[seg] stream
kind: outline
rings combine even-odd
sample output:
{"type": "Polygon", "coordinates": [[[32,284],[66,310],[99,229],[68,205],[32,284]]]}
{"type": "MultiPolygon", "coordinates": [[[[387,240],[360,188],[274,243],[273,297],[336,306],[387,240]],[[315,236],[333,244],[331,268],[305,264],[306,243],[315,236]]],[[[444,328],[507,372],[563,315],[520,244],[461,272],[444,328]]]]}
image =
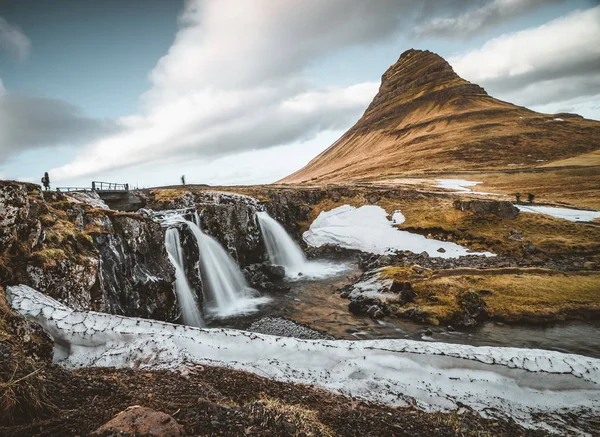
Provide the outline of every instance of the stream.
{"type": "Polygon", "coordinates": [[[597,341],[600,336],[600,321],[588,323],[581,322],[559,323],[543,326],[521,325],[508,325],[492,322],[485,323],[475,330],[450,332],[444,328],[419,324],[404,320],[388,317],[382,320],[374,320],[365,316],[356,316],[350,313],[347,308],[349,301],[340,297],[337,288],[348,283],[351,277],[361,275],[358,266],[352,260],[337,260],[348,268],[324,279],[285,280],[285,284],[292,286],[290,292],[279,294],[269,294],[270,300],[253,313],[224,319],[207,319],[207,327],[225,327],[245,330],[253,322],[266,316],[285,317],[338,338],[352,340],[375,339],[402,339],[463,344],[478,346],[494,346],[543,349],[600,358],[600,351],[597,341]]]}

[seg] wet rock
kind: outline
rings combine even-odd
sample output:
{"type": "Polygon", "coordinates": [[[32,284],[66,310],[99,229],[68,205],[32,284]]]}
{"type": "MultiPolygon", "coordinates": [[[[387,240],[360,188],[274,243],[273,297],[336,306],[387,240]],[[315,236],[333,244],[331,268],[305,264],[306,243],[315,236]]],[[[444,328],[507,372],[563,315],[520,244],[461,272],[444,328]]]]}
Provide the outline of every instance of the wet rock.
{"type": "Polygon", "coordinates": [[[394,280],[390,288],[391,292],[399,294],[400,300],[400,305],[405,305],[406,303],[413,302],[416,296],[411,283],[407,281],[394,280]]]}
{"type": "Polygon", "coordinates": [[[92,433],[95,435],[104,435],[107,433],[111,433],[141,436],[164,437],[177,437],[184,436],[183,427],[178,424],[173,417],[165,413],[148,408],[139,406],[132,406],[119,413],[108,422],[92,433]]]}
{"type": "Polygon", "coordinates": [[[276,280],[280,280],[284,278],[285,276],[285,267],[281,266],[273,265],[269,265],[267,266],[266,267],[266,274],[271,278],[276,280]]]}
{"type": "Polygon", "coordinates": [[[384,317],[385,315],[378,305],[372,305],[367,309],[366,314],[370,317],[375,319],[379,319],[384,317]]]}
{"type": "Polygon", "coordinates": [[[485,319],[487,315],[487,307],[485,301],[480,294],[470,290],[461,292],[457,296],[457,303],[461,310],[460,314],[455,317],[457,324],[468,328],[477,326],[479,322],[485,319]]]}
{"type": "Polygon", "coordinates": [[[519,212],[518,208],[513,205],[511,201],[483,200],[484,199],[470,200],[464,200],[458,199],[454,201],[454,207],[461,211],[469,211],[479,215],[495,215],[507,219],[514,219],[518,216],[519,212]]]}

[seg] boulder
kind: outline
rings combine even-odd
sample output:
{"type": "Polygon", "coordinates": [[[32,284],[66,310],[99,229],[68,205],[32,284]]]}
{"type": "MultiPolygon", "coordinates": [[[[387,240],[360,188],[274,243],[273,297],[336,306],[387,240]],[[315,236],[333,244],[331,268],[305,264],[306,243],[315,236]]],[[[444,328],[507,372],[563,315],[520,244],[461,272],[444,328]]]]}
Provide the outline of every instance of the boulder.
{"type": "Polygon", "coordinates": [[[276,265],[268,265],[265,270],[268,277],[275,280],[280,280],[284,278],[285,276],[285,267],[276,265]]]}
{"type": "Polygon", "coordinates": [[[141,436],[164,437],[178,437],[184,435],[183,429],[175,420],[172,416],[162,412],[139,406],[132,406],[119,413],[109,421],[92,433],[95,435],[103,435],[110,433],[141,436]]]}
{"type": "Polygon", "coordinates": [[[469,211],[479,215],[495,215],[507,219],[515,219],[519,213],[519,209],[513,205],[511,201],[486,200],[482,199],[470,200],[464,200],[458,199],[454,201],[454,207],[461,211],[469,211]]]}

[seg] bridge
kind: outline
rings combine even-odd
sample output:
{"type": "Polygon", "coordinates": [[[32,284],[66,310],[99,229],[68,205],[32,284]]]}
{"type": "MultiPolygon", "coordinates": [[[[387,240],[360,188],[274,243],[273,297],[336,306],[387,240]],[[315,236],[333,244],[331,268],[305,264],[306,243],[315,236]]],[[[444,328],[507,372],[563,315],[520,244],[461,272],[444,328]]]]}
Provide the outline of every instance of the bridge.
{"type": "Polygon", "coordinates": [[[91,181],[91,187],[57,187],[55,191],[62,192],[94,192],[112,209],[124,211],[136,211],[145,204],[140,197],[131,191],[128,183],[119,183],[100,181],[91,181]]]}
{"type": "Polygon", "coordinates": [[[97,192],[98,194],[106,192],[111,193],[125,193],[129,192],[129,183],[120,183],[97,181],[91,181],[91,187],[56,187],[56,191],[61,192],[97,192]]]}

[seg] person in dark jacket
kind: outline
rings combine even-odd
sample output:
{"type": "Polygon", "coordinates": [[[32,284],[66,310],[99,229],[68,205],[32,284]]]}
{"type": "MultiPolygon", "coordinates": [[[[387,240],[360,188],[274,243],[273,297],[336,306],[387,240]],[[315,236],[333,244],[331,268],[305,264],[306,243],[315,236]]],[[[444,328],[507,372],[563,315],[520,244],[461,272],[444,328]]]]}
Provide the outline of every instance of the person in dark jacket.
{"type": "Polygon", "coordinates": [[[43,177],[42,177],[41,181],[43,185],[45,190],[49,190],[50,188],[50,181],[49,177],[48,172],[45,172],[43,177]]]}

